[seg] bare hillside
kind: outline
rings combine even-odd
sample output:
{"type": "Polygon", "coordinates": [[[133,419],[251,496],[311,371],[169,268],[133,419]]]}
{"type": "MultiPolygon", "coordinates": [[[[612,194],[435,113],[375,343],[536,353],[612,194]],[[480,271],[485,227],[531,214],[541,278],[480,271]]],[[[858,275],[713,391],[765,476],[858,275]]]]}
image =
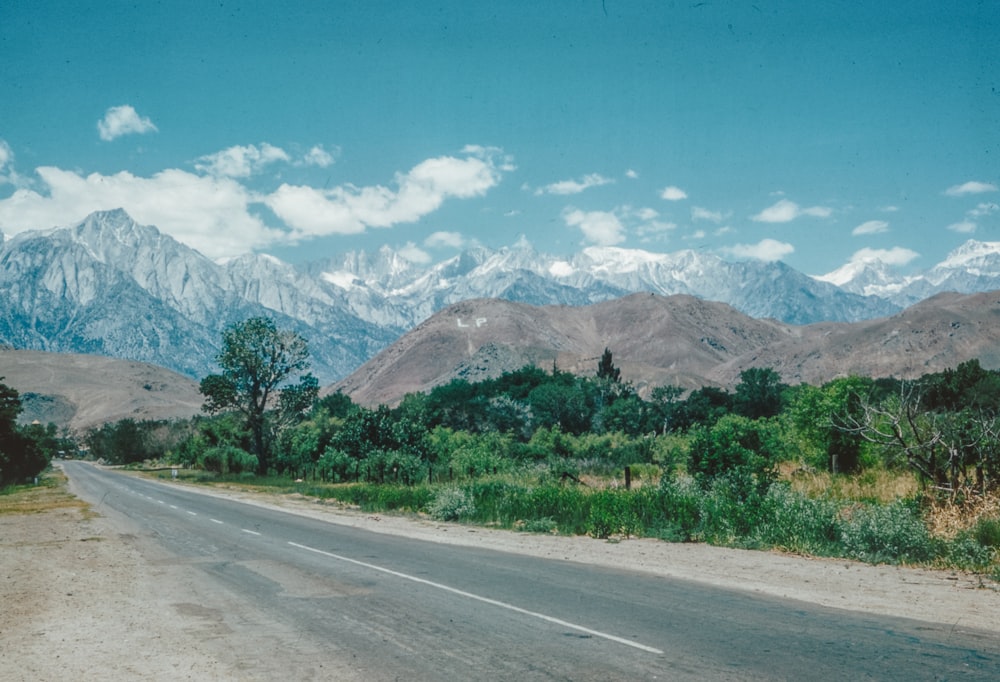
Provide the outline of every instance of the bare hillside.
{"type": "Polygon", "coordinates": [[[38,421],[76,430],[126,418],[143,419],[164,419],[190,416],[199,412],[202,400],[196,381],[171,371],[154,365],[91,355],[65,354],[5,349],[0,352],[0,381],[20,392],[24,409],[19,420],[23,422],[38,421]]]}
{"type": "Polygon", "coordinates": [[[727,305],[685,296],[631,295],[617,300],[583,307],[526,305],[488,298],[462,302],[437,313],[328,391],[341,390],[361,405],[396,404],[406,393],[425,391],[459,377],[474,381],[496,376],[529,364],[583,374],[593,373],[604,347],[610,348],[624,379],[631,381],[642,392],[665,383],[695,388],[703,385],[734,386],[742,370],[751,367],[773,367],[787,383],[821,383],[846,374],[911,378],[950,367],[976,357],[988,368],[1000,367],[1000,292],[969,295],[941,294],[891,317],[856,323],[830,323],[800,326],[750,318],[727,305]]]}

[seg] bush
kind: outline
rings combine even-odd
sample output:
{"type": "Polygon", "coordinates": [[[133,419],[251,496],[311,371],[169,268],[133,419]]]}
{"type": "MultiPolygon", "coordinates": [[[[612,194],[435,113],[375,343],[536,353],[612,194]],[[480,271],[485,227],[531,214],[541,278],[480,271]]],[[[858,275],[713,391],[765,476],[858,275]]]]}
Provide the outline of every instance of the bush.
{"type": "Polygon", "coordinates": [[[204,470],[221,474],[249,472],[256,471],[258,464],[257,457],[239,448],[229,445],[222,445],[206,449],[200,456],[198,463],[204,470]]]}
{"type": "Polygon", "coordinates": [[[979,519],[973,529],[973,534],[975,539],[981,546],[1000,549],[1000,518],[984,518],[979,519]]]}
{"type": "Polygon", "coordinates": [[[474,500],[464,489],[455,487],[447,487],[439,490],[427,507],[427,512],[434,518],[441,521],[458,521],[473,515],[475,511],[474,500]]]}
{"type": "Polygon", "coordinates": [[[965,570],[980,570],[986,568],[993,562],[996,552],[994,548],[979,542],[973,533],[962,533],[946,545],[946,558],[949,565],[965,570]]]}
{"type": "Polygon", "coordinates": [[[641,530],[640,518],[635,503],[638,498],[632,495],[630,491],[609,489],[597,492],[592,496],[589,515],[587,523],[588,534],[596,538],[605,538],[620,534],[628,537],[639,534],[641,530]]]}
{"type": "Polygon", "coordinates": [[[770,420],[752,420],[736,415],[726,415],[711,426],[696,429],[692,438],[689,455],[688,470],[703,487],[710,488],[713,480],[730,475],[734,472],[742,472],[757,480],[764,487],[776,478],[776,463],[782,458],[783,448],[777,423],[770,420]]]}
{"type": "Polygon", "coordinates": [[[872,563],[909,563],[927,561],[934,557],[934,544],[926,526],[912,502],[901,500],[885,505],[862,505],[853,508],[841,521],[841,540],[845,554],[849,557],[872,563]]]}
{"type": "Polygon", "coordinates": [[[653,501],[660,520],[658,534],[665,539],[673,541],[690,541],[699,537],[701,529],[703,491],[691,477],[671,478],[663,475],[653,501]]]}
{"type": "Polygon", "coordinates": [[[792,490],[785,484],[776,483],[769,488],[762,504],[762,511],[758,525],[752,530],[753,542],[760,545],[777,547],[789,551],[818,555],[835,555],[839,553],[840,526],[838,516],[838,506],[835,501],[824,499],[813,499],[792,490]]]}

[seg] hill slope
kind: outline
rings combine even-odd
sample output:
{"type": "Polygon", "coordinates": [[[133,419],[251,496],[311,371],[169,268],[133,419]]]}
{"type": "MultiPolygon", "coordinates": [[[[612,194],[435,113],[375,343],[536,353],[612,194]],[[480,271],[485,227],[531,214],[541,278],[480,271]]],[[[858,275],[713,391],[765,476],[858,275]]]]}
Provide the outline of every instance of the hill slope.
{"type": "Polygon", "coordinates": [[[476,381],[531,364],[591,375],[604,348],[610,348],[623,377],[644,393],[655,386],[670,384],[692,388],[704,385],[734,386],[743,368],[773,367],[787,383],[820,383],[849,374],[911,378],[952,367],[971,358],[979,358],[985,367],[1000,368],[1000,292],[969,295],[941,294],[890,317],[853,323],[825,323],[801,326],[751,318],[725,304],[708,302],[689,296],[634,295],[588,306],[534,306],[493,299],[481,299],[454,304],[431,317],[328,391],[341,390],[361,405],[396,404],[406,393],[425,391],[459,377],[476,381]]]}
{"type": "Polygon", "coordinates": [[[25,424],[36,420],[77,431],[126,418],[141,419],[165,419],[190,416],[199,413],[203,399],[195,381],[172,371],[153,365],[92,355],[64,354],[17,350],[0,350],[0,382],[18,390],[24,409],[18,420],[25,424]]]}

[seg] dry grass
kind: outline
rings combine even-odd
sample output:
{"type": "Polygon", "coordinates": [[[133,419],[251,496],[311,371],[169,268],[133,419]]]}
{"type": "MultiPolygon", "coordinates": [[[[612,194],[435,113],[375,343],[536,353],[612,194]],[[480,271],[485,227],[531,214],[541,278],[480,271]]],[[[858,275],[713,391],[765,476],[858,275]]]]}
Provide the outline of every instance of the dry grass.
{"type": "Polygon", "coordinates": [[[953,502],[949,500],[931,500],[926,515],[926,520],[931,533],[938,537],[951,538],[963,531],[971,529],[982,519],[1000,519],[1000,492],[995,491],[983,496],[970,497],[960,502],[953,502]]]}
{"type": "Polygon", "coordinates": [[[65,474],[58,470],[52,470],[40,476],[38,485],[11,486],[0,492],[0,515],[27,514],[40,513],[57,509],[76,508],[87,514],[90,506],[67,491],[65,474]]]}
{"type": "Polygon", "coordinates": [[[828,498],[837,500],[871,502],[886,504],[901,499],[911,498],[919,493],[919,482],[913,473],[906,471],[893,471],[881,469],[868,470],[855,475],[833,474],[827,472],[803,470],[796,465],[788,464],[780,467],[780,477],[791,482],[793,489],[812,498],[828,498]]]}

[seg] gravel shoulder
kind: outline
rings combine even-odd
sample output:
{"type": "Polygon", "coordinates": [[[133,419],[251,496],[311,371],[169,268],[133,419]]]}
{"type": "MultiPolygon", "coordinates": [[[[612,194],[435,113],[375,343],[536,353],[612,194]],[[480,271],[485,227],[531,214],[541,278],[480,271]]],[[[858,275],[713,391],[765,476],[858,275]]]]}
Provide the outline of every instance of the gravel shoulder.
{"type": "MultiPolygon", "coordinates": [[[[251,626],[266,620],[261,614],[223,612],[228,607],[196,566],[177,564],[152,542],[129,530],[128,519],[97,515],[79,505],[35,513],[0,515],[0,676],[5,680],[105,680],[111,678],[179,680],[310,679],[351,679],[350,667],[329,660],[321,671],[304,656],[299,669],[268,669],[290,659],[274,649],[293,640],[294,633],[273,634],[251,626]],[[244,645],[239,653],[229,647],[235,635],[244,645]],[[245,631],[233,632],[234,624],[245,624],[245,631]]],[[[560,560],[623,568],[856,611],[910,618],[964,630],[973,629],[1000,633],[1000,591],[997,584],[960,572],[866,565],[852,562],[637,539],[614,541],[520,533],[436,522],[427,518],[372,515],[296,496],[272,496],[235,489],[195,490],[377,532],[403,535],[433,542],[481,547],[560,560]]]]}

